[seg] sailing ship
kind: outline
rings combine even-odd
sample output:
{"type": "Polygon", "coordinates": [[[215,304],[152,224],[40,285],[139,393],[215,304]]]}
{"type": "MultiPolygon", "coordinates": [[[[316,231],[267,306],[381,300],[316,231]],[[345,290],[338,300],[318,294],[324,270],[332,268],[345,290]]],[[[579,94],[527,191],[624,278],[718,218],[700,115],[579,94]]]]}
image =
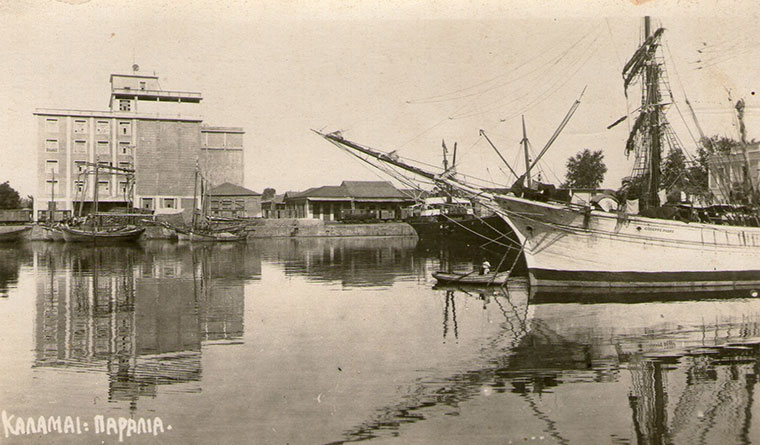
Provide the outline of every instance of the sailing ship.
{"type": "Polygon", "coordinates": [[[193,212],[191,225],[189,229],[174,228],[179,241],[200,242],[233,242],[246,241],[247,237],[247,233],[242,226],[231,229],[214,230],[209,227],[207,213],[207,206],[208,198],[206,192],[206,182],[200,172],[200,167],[196,164],[195,178],[194,183],[193,212]],[[198,208],[198,191],[200,188],[200,212],[198,208]]]}
{"type": "MultiPolygon", "coordinates": [[[[129,185],[134,182],[135,169],[116,167],[99,163],[85,162],[87,170],[79,173],[79,178],[84,178],[85,186],[76,192],[80,194],[79,207],[79,217],[82,217],[85,200],[85,192],[86,182],[90,174],[94,174],[93,206],[90,214],[86,216],[84,225],[61,224],[44,226],[46,239],[56,241],[62,239],[67,242],[84,242],[102,244],[137,241],[145,230],[145,227],[138,227],[132,224],[126,224],[104,223],[104,218],[113,217],[117,218],[136,215],[121,213],[99,213],[99,178],[100,174],[113,175],[124,175],[129,185]]],[[[131,208],[131,197],[124,196],[129,199],[127,207],[131,208]]]]}
{"type": "Polygon", "coordinates": [[[523,252],[532,286],[567,288],[588,288],[623,289],[633,287],[646,287],[657,289],[669,287],[698,288],[727,288],[750,285],[760,279],[760,227],[753,227],[753,215],[729,218],[722,224],[666,219],[653,217],[662,204],[659,199],[660,167],[663,145],[674,140],[673,132],[666,118],[661,88],[668,86],[662,81],[663,65],[657,55],[664,29],[652,30],[649,17],[644,20],[645,39],[623,70],[624,88],[639,78],[642,91],[642,103],[625,148],[636,153],[633,181],[638,183],[641,191],[637,204],[643,212],[625,211],[601,211],[590,206],[552,200],[550,196],[539,199],[523,184],[530,168],[517,180],[510,193],[492,193],[462,181],[451,175],[438,175],[401,162],[381,152],[345,139],[339,132],[321,135],[331,143],[363,153],[421,176],[449,186],[469,196],[495,212],[514,230],[523,252]]]}

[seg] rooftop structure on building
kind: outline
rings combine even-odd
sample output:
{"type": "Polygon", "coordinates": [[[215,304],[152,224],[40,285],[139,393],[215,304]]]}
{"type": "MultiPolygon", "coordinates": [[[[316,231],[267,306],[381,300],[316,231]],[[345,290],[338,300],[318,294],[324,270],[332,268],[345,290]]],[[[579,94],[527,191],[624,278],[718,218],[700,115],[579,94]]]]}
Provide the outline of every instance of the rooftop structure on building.
{"type": "Polygon", "coordinates": [[[35,215],[51,215],[45,211],[56,209],[70,215],[86,214],[94,210],[105,211],[115,208],[141,207],[159,213],[178,213],[192,209],[195,184],[194,175],[197,165],[212,185],[228,182],[242,187],[244,177],[243,128],[205,125],[201,116],[200,104],[203,98],[200,92],[164,89],[156,75],[143,75],[136,70],[131,74],[111,74],[110,79],[111,89],[108,110],[38,108],[34,114],[38,120],[37,152],[38,156],[38,185],[35,197],[35,215]]]}

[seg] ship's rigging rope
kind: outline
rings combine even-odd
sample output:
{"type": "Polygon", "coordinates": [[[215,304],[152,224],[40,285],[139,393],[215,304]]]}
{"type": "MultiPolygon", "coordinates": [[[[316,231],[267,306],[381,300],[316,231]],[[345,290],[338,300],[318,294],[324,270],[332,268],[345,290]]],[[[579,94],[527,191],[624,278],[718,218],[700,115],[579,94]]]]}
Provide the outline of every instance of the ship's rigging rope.
{"type": "MultiPolygon", "coordinates": [[[[398,171],[385,164],[373,162],[336,142],[328,139],[335,146],[364,162],[372,166],[411,188],[421,190],[415,181],[398,171]]],[[[451,217],[444,212],[440,213],[449,221],[470,232],[482,238],[508,249],[517,249],[514,247],[496,240],[503,238],[514,243],[507,235],[496,228],[477,215],[473,215],[479,220],[499,236],[495,239],[489,237],[471,229],[455,219],[451,217]]],[[[406,192],[401,192],[418,201],[418,198],[406,192]]],[[[435,184],[432,182],[428,182],[419,180],[429,184],[435,184]]]]}
{"type": "MultiPolygon", "coordinates": [[[[408,104],[430,104],[458,100],[471,97],[479,96],[510,84],[542,71],[551,72],[551,68],[555,67],[577,47],[592,34],[591,26],[581,37],[565,49],[557,56],[541,64],[530,70],[515,77],[512,77],[501,83],[470,93],[465,93],[499,79],[506,77],[526,66],[532,61],[520,65],[512,69],[507,72],[477,83],[471,86],[463,88],[447,93],[407,101],[408,104]],[[457,95],[464,92],[465,94],[457,95]]],[[[541,57],[548,53],[540,51],[541,57]]]]}

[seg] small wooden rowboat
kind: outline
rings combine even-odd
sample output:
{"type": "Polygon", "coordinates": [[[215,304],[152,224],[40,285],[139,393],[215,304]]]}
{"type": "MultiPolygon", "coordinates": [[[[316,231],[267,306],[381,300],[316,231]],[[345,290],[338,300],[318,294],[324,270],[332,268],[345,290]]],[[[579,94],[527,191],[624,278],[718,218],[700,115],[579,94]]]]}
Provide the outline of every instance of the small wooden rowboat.
{"type": "Polygon", "coordinates": [[[128,227],[111,230],[99,230],[97,231],[81,229],[76,229],[65,226],[60,226],[65,242],[93,242],[97,243],[108,242],[124,242],[137,240],[145,229],[136,227],[128,228],[128,227]]]}
{"type": "Polygon", "coordinates": [[[0,226],[0,242],[16,242],[22,240],[26,232],[31,229],[31,227],[9,226],[0,226]]]}
{"type": "Polygon", "coordinates": [[[440,271],[433,273],[433,277],[441,284],[463,284],[480,286],[501,285],[505,283],[509,277],[509,272],[504,272],[481,274],[477,272],[466,273],[450,272],[444,272],[440,271]]]}

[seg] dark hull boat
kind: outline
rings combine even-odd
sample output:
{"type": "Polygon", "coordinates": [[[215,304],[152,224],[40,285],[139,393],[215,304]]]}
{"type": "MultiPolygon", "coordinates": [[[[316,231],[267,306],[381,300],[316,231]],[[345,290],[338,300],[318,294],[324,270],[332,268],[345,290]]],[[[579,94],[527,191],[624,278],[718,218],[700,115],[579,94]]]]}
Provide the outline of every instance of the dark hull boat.
{"type": "Polygon", "coordinates": [[[479,286],[502,285],[506,283],[511,273],[505,271],[503,272],[480,274],[476,272],[468,273],[446,272],[437,272],[433,273],[433,277],[437,280],[439,284],[457,284],[479,286]]]}
{"type": "Polygon", "coordinates": [[[31,229],[31,227],[7,226],[3,227],[0,227],[0,242],[15,242],[20,241],[24,238],[24,234],[31,229]]]}
{"type": "Polygon", "coordinates": [[[458,240],[483,243],[496,240],[507,243],[511,240],[516,243],[517,239],[509,225],[498,215],[479,217],[471,215],[463,218],[447,218],[442,216],[413,218],[406,221],[416,232],[421,239],[454,239],[458,240]]]}
{"type": "Polygon", "coordinates": [[[65,242],[86,242],[95,243],[118,242],[129,242],[137,240],[141,236],[145,229],[143,228],[122,228],[114,230],[91,230],[75,229],[70,227],[62,226],[61,228],[65,242]]]}

